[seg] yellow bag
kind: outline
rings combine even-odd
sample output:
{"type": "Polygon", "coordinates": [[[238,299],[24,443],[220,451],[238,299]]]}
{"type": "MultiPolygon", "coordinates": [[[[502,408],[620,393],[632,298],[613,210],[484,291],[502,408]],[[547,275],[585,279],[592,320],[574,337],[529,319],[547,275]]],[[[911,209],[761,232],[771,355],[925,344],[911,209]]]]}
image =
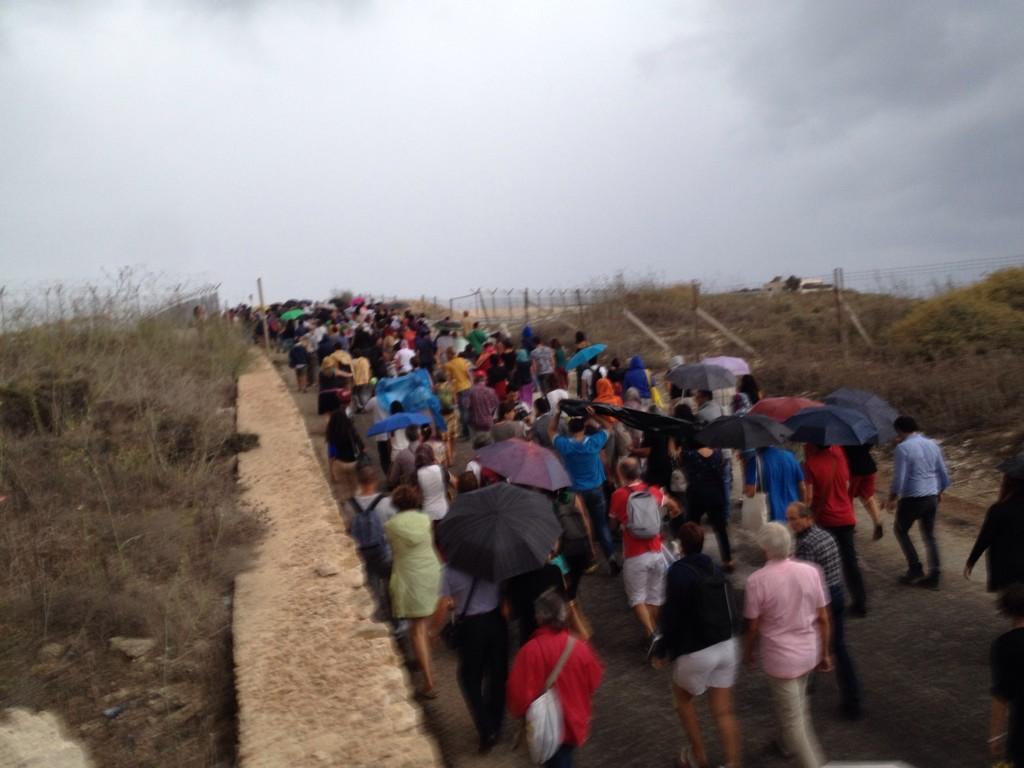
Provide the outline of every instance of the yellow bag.
{"type": "Polygon", "coordinates": [[[649,371],[645,369],[645,373],[647,380],[647,382],[653,404],[660,409],[663,409],[663,399],[660,391],[657,387],[652,385],[651,375],[649,371]]]}

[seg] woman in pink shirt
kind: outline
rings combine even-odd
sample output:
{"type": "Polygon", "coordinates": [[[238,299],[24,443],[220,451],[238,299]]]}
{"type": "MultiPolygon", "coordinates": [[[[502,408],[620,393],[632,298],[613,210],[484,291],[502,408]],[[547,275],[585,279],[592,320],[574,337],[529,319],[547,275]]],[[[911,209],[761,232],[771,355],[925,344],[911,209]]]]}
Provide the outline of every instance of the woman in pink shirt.
{"type": "Polygon", "coordinates": [[[756,648],[760,645],[762,665],[771,682],[774,705],[785,749],[797,757],[802,768],[819,768],[826,762],[812,728],[807,702],[806,687],[808,676],[815,669],[831,671],[830,642],[829,599],[821,569],[816,565],[791,559],[792,535],[786,526],[775,522],[765,525],[757,535],[757,542],[766,555],[766,565],[750,576],[746,585],[744,616],[749,622],[744,648],[744,659],[748,667],[753,667],[756,648]]]}

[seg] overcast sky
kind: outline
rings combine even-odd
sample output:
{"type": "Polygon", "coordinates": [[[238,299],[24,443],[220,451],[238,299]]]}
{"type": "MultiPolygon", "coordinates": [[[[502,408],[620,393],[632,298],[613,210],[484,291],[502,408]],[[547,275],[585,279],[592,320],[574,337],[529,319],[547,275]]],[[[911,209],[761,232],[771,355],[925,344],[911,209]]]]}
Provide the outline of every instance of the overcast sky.
{"type": "Polygon", "coordinates": [[[223,283],[223,299],[244,300],[261,274],[272,298],[325,295],[333,288],[445,297],[478,287],[574,287],[613,273],[727,285],[789,274],[1003,256],[1024,250],[1024,3],[998,2],[772,0],[768,2],[541,2],[306,0],[0,0],[0,283],[90,279],[128,264],[176,277],[223,283]]]}

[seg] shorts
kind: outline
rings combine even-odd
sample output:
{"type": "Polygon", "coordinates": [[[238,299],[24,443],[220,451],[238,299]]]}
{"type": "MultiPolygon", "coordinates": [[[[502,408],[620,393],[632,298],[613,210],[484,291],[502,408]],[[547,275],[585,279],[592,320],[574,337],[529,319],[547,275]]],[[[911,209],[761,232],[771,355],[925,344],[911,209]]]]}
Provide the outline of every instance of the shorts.
{"type": "Polygon", "coordinates": [[[850,497],[856,499],[869,499],[874,497],[876,492],[876,472],[869,475],[851,475],[849,489],[850,497]]]}
{"type": "Polygon", "coordinates": [[[646,553],[624,559],[622,567],[623,582],[630,607],[642,604],[659,606],[665,603],[665,585],[667,566],[666,560],[660,552],[646,552],[646,553]]]}
{"type": "Polygon", "coordinates": [[[732,688],[737,678],[739,662],[739,646],[736,638],[732,638],[689,654],[681,655],[674,660],[672,670],[673,683],[693,696],[698,696],[704,693],[707,688],[732,688]]]}

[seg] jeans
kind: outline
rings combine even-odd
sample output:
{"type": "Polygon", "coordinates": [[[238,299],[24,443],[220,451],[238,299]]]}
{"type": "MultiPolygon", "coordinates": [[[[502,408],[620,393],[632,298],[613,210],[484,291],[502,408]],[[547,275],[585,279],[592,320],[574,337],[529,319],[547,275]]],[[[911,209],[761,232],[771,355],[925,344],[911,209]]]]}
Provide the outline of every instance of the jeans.
{"type": "Polygon", "coordinates": [[[467,389],[456,394],[457,406],[459,411],[462,435],[463,438],[468,438],[470,434],[469,425],[469,416],[470,412],[469,403],[469,390],[467,389]]]}
{"type": "Polygon", "coordinates": [[[911,573],[923,573],[922,565],[915,548],[908,535],[915,521],[920,521],[920,529],[926,546],[930,575],[938,576],[940,571],[940,560],[934,532],[934,527],[938,506],[938,496],[901,498],[898,503],[894,532],[908,564],[908,568],[911,573]]]}
{"type": "Polygon", "coordinates": [[[837,545],[842,562],[843,573],[847,588],[849,590],[852,606],[858,610],[866,610],[866,591],[863,578],[857,558],[854,537],[855,526],[824,527],[833,537],[837,545]]]}
{"type": "Polygon", "coordinates": [[[544,763],[544,768],[572,768],[573,762],[573,757],[574,745],[562,744],[553,756],[548,761],[544,763]]]}
{"type": "Polygon", "coordinates": [[[797,678],[789,679],[769,677],[776,716],[785,748],[796,757],[798,765],[802,768],[820,768],[825,762],[811,724],[806,691],[807,682],[809,674],[797,678]]]}
{"type": "Polygon", "coordinates": [[[832,622],[832,642],[837,681],[840,691],[843,709],[850,714],[860,711],[861,703],[861,688],[854,664],[845,643],[844,606],[845,600],[844,591],[840,585],[829,587],[831,601],[830,606],[832,622]]]}
{"type": "Polygon", "coordinates": [[[600,547],[609,561],[614,557],[615,549],[609,527],[607,508],[603,487],[599,486],[595,488],[578,492],[582,498],[589,514],[594,534],[600,547]]]}
{"type": "Polygon", "coordinates": [[[507,624],[500,611],[496,609],[485,614],[469,616],[462,619],[459,626],[458,677],[460,688],[481,739],[492,738],[500,732],[505,710],[505,697],[509,650],[507,624]]]}
{"type": "Polygon", "coordinates": [[[366,549],[361,549],[359,553],[364,563],[367,583],[378,607],[374,618],[379,621],[391,621],[391,612],[389,587],[392,565],[390,553],[386,546],[379,545],[366,549]]]}

